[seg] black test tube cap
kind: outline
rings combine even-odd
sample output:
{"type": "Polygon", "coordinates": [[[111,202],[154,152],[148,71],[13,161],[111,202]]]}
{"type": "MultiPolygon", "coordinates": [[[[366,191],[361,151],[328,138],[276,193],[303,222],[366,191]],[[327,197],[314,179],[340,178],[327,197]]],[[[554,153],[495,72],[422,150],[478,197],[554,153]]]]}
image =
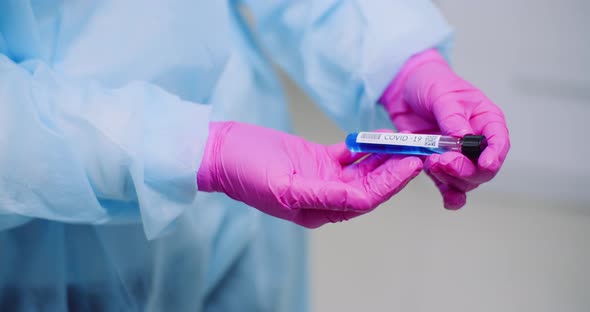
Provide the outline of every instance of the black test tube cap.
{"type": "Polygon", "coordinates": [[[461,153],[468,158],[473,160],[477,160],[478,158],[487,146],[487,141],[485,136],[479,135],[465,135],[462,140],[461,145],[461,153]]]}

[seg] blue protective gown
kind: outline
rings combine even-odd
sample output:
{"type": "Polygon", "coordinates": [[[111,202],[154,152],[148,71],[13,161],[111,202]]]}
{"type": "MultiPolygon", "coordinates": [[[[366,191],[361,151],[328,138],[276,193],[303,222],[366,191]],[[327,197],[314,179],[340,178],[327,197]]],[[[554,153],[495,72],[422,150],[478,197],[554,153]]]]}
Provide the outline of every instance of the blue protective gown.
{"type": "Polygon", "coordinates": [[[183,0],[171,1],[106,1],[0,0],[0,311],[299,311],[308,309],[305,234],[298,226],[262,214],[221,194],[197,193],[195,179],[206,139],[208,120],[237,120],[289,131],[289,118],[278,81],[267,58],[271,58],[298,82],[334,120],[347,130],[369,129],[384,125],[375,101],[408,57],[429,47],[443,48],[451,31],[432,4],[423,0],[389,1],[245,1],[256,22],[253,32],[247,28],[237,2],[183,0]]]}

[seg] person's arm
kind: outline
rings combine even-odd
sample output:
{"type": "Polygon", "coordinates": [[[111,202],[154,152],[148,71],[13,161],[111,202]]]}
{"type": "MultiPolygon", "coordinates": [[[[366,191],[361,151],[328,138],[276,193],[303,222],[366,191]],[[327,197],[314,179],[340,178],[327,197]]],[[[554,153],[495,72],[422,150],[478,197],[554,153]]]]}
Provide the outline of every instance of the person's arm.
{"type": "Polygon", "coordinates": [[[377,102],[403,65],[412,55],[433,47],[443,50],[447,48],[452,33],[450,28],[435,6],[428,0],[358,1],[335,0],[327,1],[306,0],[296,1],[275,1],[243,0],[255,17],[257,37],[272,57],[314,100],[342,128],[349,131],[387,127],[391,128],[391,122],[377,102]]]}
{"type": "MultiPolygon", "coordinates": [[[[197,192],[195,180],[208,133],[209,107],[184,101],[151,84],[140,82],[132,83],[117,89],[106,88],[95,82],[72,80],[54,71],[41,61],[27,60],[18,63],[0,52],[0,230],[26,222],[26,218],[40,218],[65,222],[99,224],[113,222],[142,222],[148,239],[156,237],[185,209],[192,206],[197,192]]],[[[13,59],[23,59],[14,53],[13,59]]]]}

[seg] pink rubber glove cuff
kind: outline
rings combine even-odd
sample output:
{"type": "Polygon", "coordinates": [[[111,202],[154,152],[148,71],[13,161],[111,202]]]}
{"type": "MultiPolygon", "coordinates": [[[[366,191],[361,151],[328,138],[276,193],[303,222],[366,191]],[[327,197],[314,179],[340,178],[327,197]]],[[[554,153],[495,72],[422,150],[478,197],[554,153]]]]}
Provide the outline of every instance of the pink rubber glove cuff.
{"type": "Polygon", "coordinates": [[[223,132],[227,131],[228,127],[231,127],[231,123],[215,122],[209,122],[209,134],[200,167],[197,174],[197,182],[198,190],[206,192],[222,192],[218,182],[215,180],[216,174],[215,162],[213,158],[218,152],[218,148],[222,142],[223,138],[223,132]]]}

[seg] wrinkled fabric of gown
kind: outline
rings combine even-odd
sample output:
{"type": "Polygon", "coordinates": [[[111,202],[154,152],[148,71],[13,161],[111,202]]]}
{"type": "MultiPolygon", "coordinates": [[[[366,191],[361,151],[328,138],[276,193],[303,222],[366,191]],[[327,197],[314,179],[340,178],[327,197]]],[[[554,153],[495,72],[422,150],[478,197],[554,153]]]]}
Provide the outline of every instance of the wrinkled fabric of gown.
{"type": "Polygon", "coordinates": [[[431,46],[444,50],[452,32],[429,1],[245,1],[106,1],[9,0],[0,2],[0,311],[308,311],[306,234],[301,227],[265,215],[222,194],[198,193],[195,180],[206,139],[208,120],[236,120],[289,131],[289,117],[282,91],[270,60],[285,70],[341,127],[350,131],[391,125],[375,102],[408,57],[431,46]],[[247,28],[241,8],[246,6],[257,24],[247,28]]]}

